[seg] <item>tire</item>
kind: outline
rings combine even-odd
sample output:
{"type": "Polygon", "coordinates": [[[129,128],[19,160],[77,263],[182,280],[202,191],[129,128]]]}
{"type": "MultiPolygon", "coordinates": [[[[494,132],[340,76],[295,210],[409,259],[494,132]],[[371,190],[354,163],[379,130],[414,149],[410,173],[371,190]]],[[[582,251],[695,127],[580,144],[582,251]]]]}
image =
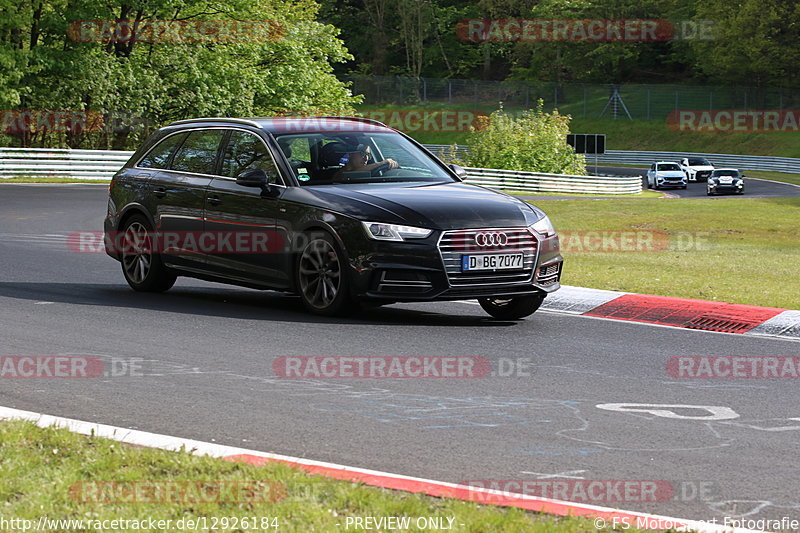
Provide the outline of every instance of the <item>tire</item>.
{"type": "Polygon", "coordinates": [[[712,196],[715,194],[709,189],[707,189],[707,196],[712,196]]]}
{"type": "Polygon", "coordinates": [[[350,297],[350,281],[347,274],[345,256],[335,239],[329,233],[317,233],[313,235],[307,234],[308,239],[296,262],[295,271],[297,290],[306,309],[315,314],[330,316],[345,316],[356,311],[361,307],[350,297]]]}
{"type": "Polygon", "coordinates": [[[511,297],[512,298],[479,298],[478,300],[482,308],[495,319],[506,320],[514,320],[526,317],[534,313],[541,305],[545,297],[544,293],[535,295],[511,297]]]}
{"type": "Polygon", "coordinates": [[[684,185],[680,188],[686,190],[688,187],[688,185],[684,185]]]}
{"type": "Polygon", "coordinates": [[[123,236],[123,248],[120,252],[120,260],[125,278],[132,289],[139,292],[163,292],[169,290],[175,283],[177,275],[164,266],[160,256],[152,250],[152,237],[153,229],[146,217],[137,214],[126,220],[122,227],[121,232],[123,236]]]}

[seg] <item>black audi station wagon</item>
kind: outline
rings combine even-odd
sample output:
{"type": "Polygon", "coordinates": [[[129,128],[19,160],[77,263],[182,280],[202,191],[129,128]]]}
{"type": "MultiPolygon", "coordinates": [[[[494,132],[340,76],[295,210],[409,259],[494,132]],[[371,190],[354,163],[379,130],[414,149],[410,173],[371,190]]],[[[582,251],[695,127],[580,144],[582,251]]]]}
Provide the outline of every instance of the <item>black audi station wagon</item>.
{"type": "Polygon", "coordinates": [[[105,228],[106,250],[121,263],[126,282],[136,291],[166,291],[181,276],[298,294],[307,309],[318,314],[341,315],[366,305],[412,302],[476,299],[493,318],[520,319],[536,311],[547,294],[559,288],[562,262],[556,232],[544,212],[517,198],[464,182],[465,170],[455,165],[446,165],[411,138],[374,120],[342,117],[311,117],[307,118],[202,118],[175,122],[155,132],[112,179],[105,228]]]}

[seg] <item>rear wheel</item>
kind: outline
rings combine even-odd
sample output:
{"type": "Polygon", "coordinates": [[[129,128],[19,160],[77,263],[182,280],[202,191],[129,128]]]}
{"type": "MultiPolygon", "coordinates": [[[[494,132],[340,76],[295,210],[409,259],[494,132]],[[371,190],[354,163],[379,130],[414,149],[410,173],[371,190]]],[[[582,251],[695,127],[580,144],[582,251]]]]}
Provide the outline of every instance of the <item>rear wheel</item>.
{"type": "Polygon", "coordinates": [[[177,279],[177,275],[164,266],[158,253],[153,244],[153,230],[148,220],[143,215],[134,215],[125,222],[122,229],[122,235],[123,241],[120,256],[122,268],[126,281],[135,291],[148,292],[163,292],[171,288],[177,279]]]}
{"type": "Polygon", "coordinates": [[[309,236],[308,242],[303,249],[297,263],[296,271],[297,285],[301,298],[306,309],[317,314],[332,316],[349,314],[359,308],[358,304],[352,300],[349,294],[349,281],[346,273],[344,256],[335,240],[328,233],[309,236]]]}
{"type": "Polygon", "coordinates": [[[545,297],[544,293],[535,295],[523,296],[504,298],[479,298],[478,300],[482,308],[490,315],[494,318],[504,320],[513,320],[526,317],[534,313],[541,305],[545,297]]]}

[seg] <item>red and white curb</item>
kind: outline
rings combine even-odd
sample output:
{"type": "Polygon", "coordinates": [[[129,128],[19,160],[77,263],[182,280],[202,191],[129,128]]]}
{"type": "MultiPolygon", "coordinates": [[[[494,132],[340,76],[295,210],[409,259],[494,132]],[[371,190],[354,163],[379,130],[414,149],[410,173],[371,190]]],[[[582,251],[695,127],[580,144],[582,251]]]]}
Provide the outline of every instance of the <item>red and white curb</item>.
{"type": "Polygon", "coordinates": [[[287,464],[312,474],[383,488],[479,503],[518,508],[525,510],[562,516],[579,516],[604,520],[606,525],[623,524],[642,529],[674,529],[680,531],[696,531],[704,533],[756,533],[756,530],[727,527],[718,524],[628,511],[525,495],[512,495],[507,492],[419,478],[317,461],[165,435],[65,418],[9,408],[0,407],[0,420],[18,419],[31,421],[41,427],[63,427],[75,433],[106,438],[129,444],[173,451],[184,450],[197,455],[202,455],[259,465],[275,462],[287,464]]]}
{"type": "Polygon", "coordinates": [[[543,310],[587,316],[717,332],[790,338],[800,340],[800,311],[778,308],[743,305],[722,302],[648,295],[566,286],[562,286],[560,290],[548,296],[542,305],[543,310]]]}

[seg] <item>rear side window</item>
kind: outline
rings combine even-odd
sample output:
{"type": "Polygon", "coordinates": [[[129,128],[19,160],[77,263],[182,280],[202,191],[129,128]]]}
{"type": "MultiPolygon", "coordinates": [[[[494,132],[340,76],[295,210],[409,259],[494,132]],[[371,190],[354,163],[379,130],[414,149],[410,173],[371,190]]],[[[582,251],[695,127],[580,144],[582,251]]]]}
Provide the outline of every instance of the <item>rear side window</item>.
{"type": "Polygon", "coordinates": [[[269,178],[269,183],[275,183],[278,179],[278,170],[263,140],[254,134],[242,131],[232,131],[226,147],[222,165],[221,175],[229,177],[235,177],[248,170],[255,169],[263,169],[269,178]]]}
{"type": "Polygon", "coordinates": [[[185,137],[185,134],[175,134],[165,138],[155,145],[139,162],[137,166],[141,168],[165,169],[170,157],[176,148],[185,137]]]}
{"type": "Polygon", "coordinates": [[[215,174],[215,164],[220,142],[223,136],[223,130],[210,130],[206,131],[195,131],[190,133],[183,144],[175,155],[170,168],[173,170],[178,171],[212,175],[215,174]]]}

